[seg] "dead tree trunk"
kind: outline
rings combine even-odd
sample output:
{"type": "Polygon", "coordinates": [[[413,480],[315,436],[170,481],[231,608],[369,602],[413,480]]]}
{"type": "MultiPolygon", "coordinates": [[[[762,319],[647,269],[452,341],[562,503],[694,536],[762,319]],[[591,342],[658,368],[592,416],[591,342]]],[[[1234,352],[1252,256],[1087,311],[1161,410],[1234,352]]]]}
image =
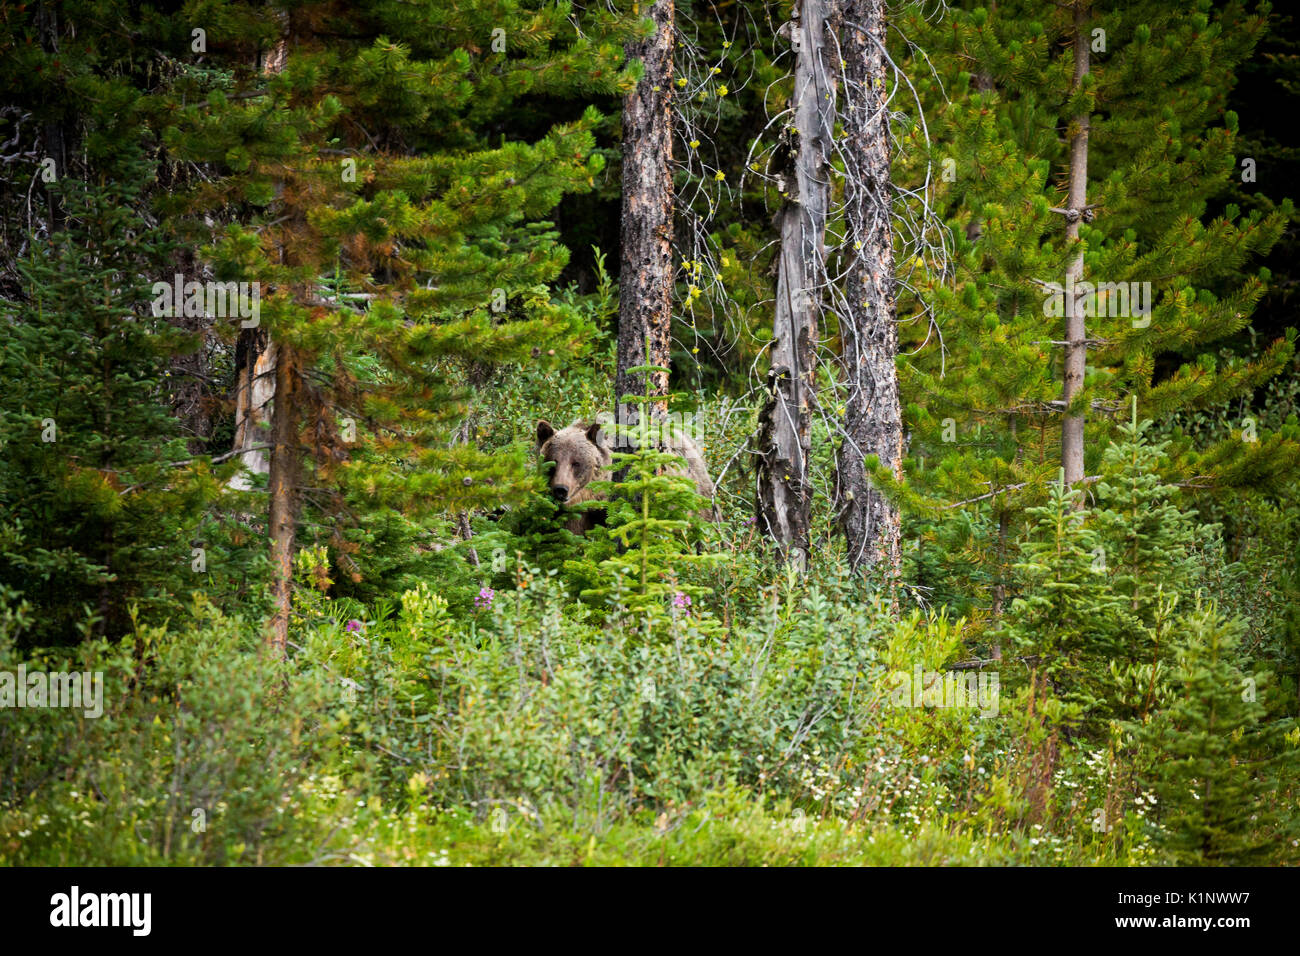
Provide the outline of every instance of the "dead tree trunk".
{"type": "MultiPolygon", "coordinates": [[[[265,329],[254,327],[240,329],[236,346],[235,433],[233,450],[252,449],[239,455],[242,465],[252,474],[269,474],[271,461],[264,450],[252,447],[262,443],[271,426],[270,419],[276,379],[276,350],[265,329]]],[[[283,70],[287,59],[289,20],[287,13],[281,12],[279,18],[284,35],[268,50],[258,52],[256,68],[266,74],[276,74],[283,70]]],[[[246,490],[252,485],[241,476],[230,483],[232,487],[246,490]]]]}
{"type": "MultiPolygon", "coordinates": [[[[298,447],[300,371],[298,358],[293,348],[272,343],[254,361],[249,380],[250,431],[254,426],[259,408],[256,404],[257,385],[273,372],[275,386],[272,400],[271,427],[272,444],[268,480],[269,506],[268,522],[270,539],[273,613],[268,631],[268,643],[274,656],[281,659],[286,655],[292,600],[300,460],[298,447]]],[[[286,31],[264,61],[264,73],[283,72],[287,58],[289,24],[286,16],[281,18],[286,31]]],[[[282,259],[289,258],[283,247],[279,252],[282,259]]]]}
{"type": "Polygon", "coordinates": [[[623,102],[621,258],[616,390],[620,422],[631,424],[638,407],[623,404],[625,394],[664,396],[652,408],[664,413],[668,391],[668,373],[630,374],[629,369],[645,365],[670,366],[673,273],[671,244],[674,208],[671,99],[673,64],[674,0],[657,0],[649,12],[656,29],[648,38],[627,44],[627,57],[644,62],[644,75],[623,102]]]}
{"type": "MultiPolygon", "coordinates": [[[[1076,286],[1083,278],[1084,257],[1081,250],[1067,268],[1064,301],[1066,320],[1062,401],[1065,407],[1062,423],[1062,464],[1065,482],[1071,485],[1084,477],[1084,434],[1085,418],[1083,410],[1072,411],[1071,407],[1083,388],[1086,364],[1086,331],[1084,310],[1075,293],[1076,286]]],[[[1085,111],[1071,119],[1070,161],[1068,195],[1065,208],[1067,243],[1078,242],[1081,223],[1092,216],[1087,208],[1086,191],[1088,168],[1089,113],[1085,111]]],[[[1077,0],[1074,7],[1074,60],[1073,89],[1078,90],[1090,68],[1089,36],[1086,27],[1089,10],[1085,0],[1077,0]]]]}
{"type": "MultiPolygon", "coordinates": [[[[261,328],[240,329],[236,345],[235,430],[233,450],[248,449],[239,453],[241,464],[252,474],[267,474],[269,470],[269,458],[263,447],[269,431],[271,402],[274,395],[275,379],[275,348],[261,328]]],[[[231,481],[231,487],[243,490],[251,489],[251,483],[241,475],[231,481]]]]}
{"type": "Polygon", "coordinates": [[[847,0],[843,12],[840,49],[844,62],[845,249],[848,261],[841,321],[843,383],[846,390],[844,432],[837,463],[837,500],[852,569],[879,567],[890,581],[897,581],[901,568],[899,508],[873,488],[864,461],[873,455],[900,480],[902,476],[902,427],[896,359],[898,345],[891,200],[885,0],[847,0]]]}
{"type": "Polygon", "coordinates": [[[811,488],[809,476],[810,421],[819,312],[826,279],[824,237],[829,199],[829,161],[835,105],[834,65],[838,57],[828,38],[829,4],[824,0],[801,0],[787,29],[796,55],[791,109],[793,124],[782,134],[785,162],[780,174],[786,199],[776,218],[780,236],[774,327],[767,387],[770,395],[761,415],[757,470],[757,511],[761,524],[783,555],[801,565],[807,560],[811,514],[811,488]]]}

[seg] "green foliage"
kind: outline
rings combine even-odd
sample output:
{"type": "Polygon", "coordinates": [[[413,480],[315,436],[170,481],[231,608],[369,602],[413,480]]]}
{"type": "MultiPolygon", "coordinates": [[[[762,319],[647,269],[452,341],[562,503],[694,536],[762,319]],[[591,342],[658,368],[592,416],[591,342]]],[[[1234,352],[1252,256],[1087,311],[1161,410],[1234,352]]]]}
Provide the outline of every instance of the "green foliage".
{"type": "Polygon", "coordinates": [[[471,400],[501,369],[554,366],[582,355],[594,336],[591,309],[552,288],[570,258],[549,218],[563,198],[592,189],[604,166],[594,135],[604,120],[595,106],[560,113],[537,108],[550,97],[621,95],[632,81],[620,43],[630,24],[620,12],[535,3],[449,4],[442,0],[380,2],[340,11],[313,3],[283,21],[263,7],[204,8],[224,38],[209,54],[206,71],[186,71],[156,95],[151,121],[171,160],[202,165],[209,175],[164,201],[168,229],[195,238],[218,278],[258,281],[265,292],[260,325],[300,385],[277,403],[296,439],[294,504],[301,506],[304,543],[329,543],[342,592],[362,600],[409,586],[417,574],[451,570],[447,559],[409,558],[411,544],[427,555],[446,524],[460,528],[471,512],[523,502],[532,483],[523,447],[482,447],[474,440],[471,400]],[[274,46],[286,25],[292,34],[274,71],[254,70],[252,51],[274,46]],[[206,218],[215,204],[233,211],[226,228],[212,231],[206,218]]]}
{"type": "MultiPolygon", "coordinates": [[[[79,708],[8,708],[0,729],[0,752],[5,753],[6,771],[0,793],[0,860],[9,865],[215,865],[261,863],[269,847],[292,838],[301,799],[296,788],[331,749],[333,737],[328,702],[338,695],[305,674],[286,684],[284,670],[257,653],[260,633],[241,619],[227,617],[199,599],[186,628],[141,626],[122,641],[91,640],[68,653],[47,652],[25,657],[16,654],[11,628],[0,629],[0,671],[15,672],[20,661],[29,670],[102,674],[102,716],[90,716],[79,708]]],[[[5,617],[16,611],[8,598],[0,602],[5,617]]]]}
{"type": "Polygon", "coordinates": [[[1188,615],[1179,638],[1176,664],[1170,676],[1170,700],[1148,719],[1128,725],[1140,758],[1140,777],[1159,795],[1156,842],[1171,862],[1182,865],[1247,865],[1293,862],[1300,823],[1279,792],[1279,784],[1293,780],[1300,753],[1295,738],[1283,740],[1283,732],[1295,722],[1270,722],[1259,698],[1272,692],[1264,674],[1246,675],[1235,660],[1244,629],[1239,621],[1223,618],[1210,606],[1188,615]]]}
{"type": "MultiPolygon", "coordinates": [[[[219,492],[218,475],[204,463],[192,463],[176,421],[161,392],[171,355],[194,345],[151,311],[148,276],[160,273],[169,248],[150,231],[137,209],[147,170],[137,146],[118,159],[121,179],[99,186],[66,178],[57,190],[71,223],[35,245],[21,265],[30,297],[19,303],[0,302],[0,331],[5,341],[0,368],[7,385],[0,397],[0,584],[19,590],[35,609],[24,644],[70,643],[79,639],[87,608],[94,610],[89,632],[116,635],[127,629],[130,605],[137,606],[146,621],[159,621],[183,605],[183,594],[198,581],[193,550],[219,531],[207,512],[219,492]]],[[[213,561],[212,575],[218,588],[227,580],[227,570],[213,561]]]]}
{"type": "MultiPolygon", "coordinates": [[[[565,563],[566,572],[593,582],[579,593],[583,600],[596,604],[609,603],[626,609],[634,619],[643,621],[646,637],[662,633],[672,620],[713,589],[691,581],[690,571],[718,562],[722,555],[695,552],[691,532],[699,526],[698,516],[711,506],[707,499],[697,493],[690,475],[670,473],[670,469],[683,470],[683,459],[670,449],[677,436],[671,432],[672,424],[662,425],[653,418],[649,396],[623,396],[623,402],[639,408],[635,426],[616,425],[616,442],[635,448],[632,453],[614,452],[614,465],[621,478],[592,485],[609,493],[604,541],[614,545],[614,552],[601,556],[601,547],[594,550],[598,557],[565,563]]],[[[692,622],[703,631],[717,631],[717,622],[705,611],[692,622]]],[[[630,369],[630,373],[657,371],[656,365],[630,369]]]]}
{"type": "Polygon", "coordinates": [[[1052,486],[1047,504],[1026,511],[1036,521],[1033,533],[1020,549],[1022,559],[1015,567],[1019,592],[999,632],[1040,662],[1045,675],[1071,709],[1071,720],[1089,716],[1092,733],[1100,732],[1098,720],[1146,713],[1173,657],[1174,638],[1183,625],[1175,609],[1191,598],[1201,582],[1196,553],[1215,538],[1216,526],[1195,524],[1193,515],[1179,507],[1179,489],[1160,476],[1168,466],[1167,442],[1151,443],[1146,436],[1153,423],[1132,420],[1106,450],[1094,488],[1095,506],[1086,509],[1083,490],[1052,486]]]}
{"type": "Polygon", "coordinates": [[[615,817],[630,809],[693,801],[733,780],[796,800],[811,800],[826,792],[848,801],[857,775],[842,764],[863,744],[877,696],[873,688],[873,645],[886,618],[852,607],[839,607],[815,590],[790,607],[772,605],[767,616],[723,640],[685,614],[675,617],[660,643],[643,642],[640,620],[626,611],[601,625],[573,620],[555,576],[526,571],[513,591],[496,593],[488,607],[475,613],[468,629],[454,625],[437,596],[424,604],[408,593],[399,614],[348,633],[335,612],[314,626],[305,665],[327,662],[332,675],[359,683],[354,724],[357,759],[367,765],[366,742],[398,756],[402,764],[425,775],[427,795],[437,805],[468,805],[484,817],[498,805],[540,813],[555,805],[583,813],[595,803],[615,817]]]}
{"type": "MultiPolygon", "coordinates": [[[[788,42],[748,5],[678,6],[676,288],[672,405],[696,408],[723,508],[715,524],[645,413],[592,533],[575,537],[529,462],[536,419],[590,419],[622,398],[611,394],[618,290],[600,251],[574,262],[567,249],[617,242],[617,104],[639,72],[622,43],[647,28],[640,13],[563,3],[400,0],[282,7],[195,1],[173,18],[111,0],[6,9],[0,71],[15,108],[0,110],[7,159],[0,175],[0,673],[64,670],[104,674],[104,714],[59,707],[6,709],[0,727],[0,864],[1116,865],[1293,863],[1298,832],[1300,423],[1293,334],[1248,323],[1273,274],[1252,263],[1278,246],[1292,206],[1236,183],[1242,137],[1226,100],[1265,23],[1238,5],[1091,4],[1107,41],[1083,90],[1070,90],[1069,11],[1015,0],[983,8],[912,4],[895,13],[891,53],[911,81],[892,90],[894,181],[908,191],[929,180],[948,249],[915,249],[900,230],[900,375],[908,406],[908,482],[894,487],[906,513],[906,587],[893,608],[848,571],[829,508],[819,507],[807,574],[777,564],[751,520],[747,461],[758,401],[748,372],[771,338],[770,212],[783,197],[768,163],[782,143],[788,42]],[[205,277],[262,282],[262,329],[293,362],[300,513],[287,661],[264,656],[264,492],[221,490],[235,468],[192,455],[229,449],[233,323],[219,316],[200,342],[149,309],[151,281],[170,278],[182,248],[205,277]],[[1086,481],[1059,484],[1059,338],[1042,289],[1082,249],[1087,279],[1154,284],[1149,324],[1106,313],[1089,316],[1086,481]],[[171,408],[178,357],[200,345],[211,353],[213,433],[189,446],[171,408]],[[1072,116],[1091,115],[1089,197],[1096,215],[1068,245],[1059,206],[1072,116]],[[917,673],[1000,679],[987,709],[898,700],[896,678],[917,673]],[[55,132],[66,138],[71,166],[31,192],[55,132]],[[43,36],[34,9],[62,16],[58,50],[43,36]],[[188,23],[204,24],[212,49],[192,57],[188,23]]],[[[837,434],[833,363],[820,363],[809,480],[830,501],[837,434]]],[[[837,317],[825,314],[823,344],[835,348],[837,317]]]]}
{"type": "Polygon", "coordinates": [[[1002,631],[1012,644],[1034,657],[1046,680],[1060,690],[1059,697],[1067,705],[1060,719],[1076,720],[1101,703],[1094,684],[1099,662],[1110,658],[1106,622],[1116,602],[1106,585],[1104,564],[1098,565],[1098,539],[1080,506],[1084,492],[1066,487],[1063,480],[1052,486],[1047,503],[1027,510],[1035,524],[1030,538],[1021,549],[1022,559],[1015,566],[1022,594],[1014,600],[1002,631]]]}
{"type": "MultiPolygon", "coordinates": [[[[907,73],[917,100],[899,120],[893,178],[900,184],[933,183],[935,208],[950,231],[950,243],[899,265],[907,284],[900,296],[901,382],[912,439],[906,471],[914,494],[938,507],[960,500],[989,508],[991,521],[977,546],[998,587],[1009,583],[1015,541],[1032,520],[1026,509],[1046,502],[1060,459],[1063,321],[1046,284],[1064,282],[1066,264],[1082,252],[1086,282],[1151,284],[1150,312],[1140,316],[1113,285],[1087,301],[1088,365],[1077,407],[1086,411],[1085,475],[1094,477],[1133,397],[1145,416],[1164,422],[1174,415],[1243,400],[1286,367],[1295,348],[1291,333],[1272,336],[1251,355],[1228,346],[1245,327],[1265,287],[1265,273],[1252,265],[1276,244],[1293,212],[1289,202],[1260,203],[1250,212],[1214,201],[1238,183],[1236,122],[1223,108],[1236,76],[1265,29],[1265,17],[1236,4],[1093,3],[1087,9],[1092,73],[1081,89],[1073,89],[1073,7],[1014,2],[946,10],[937,17],[928,4],[910,4],[895,22],[910,44],[907,73]],[[1079,112],[1089,115],[1087,201],[1093,208],[1076,242],[1066,242],[1062,196],[1069,174],[1070,131],[1079,112]]],[[[1294,435],[1274,434],[1252,444],[1228,433],[1206,447],[1171,449],[1168,478],[1231,495],[1294,471],[1300,447],[1294,435]]],[[[978,576],[966,586],[975,594],[983,582],[978,576]]]]}

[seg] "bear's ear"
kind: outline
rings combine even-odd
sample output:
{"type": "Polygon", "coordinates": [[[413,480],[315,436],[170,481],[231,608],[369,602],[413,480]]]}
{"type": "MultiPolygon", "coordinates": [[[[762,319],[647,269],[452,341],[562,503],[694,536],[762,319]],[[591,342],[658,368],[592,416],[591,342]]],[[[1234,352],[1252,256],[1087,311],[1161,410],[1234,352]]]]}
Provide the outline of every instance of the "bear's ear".
{"type": "Polygon", "coordinates": [[[602,427],[602,422],[595,422],[586,430],[586,436],[590,442],[598,447],[602,447],[603,438],[602,427]]]}
{"type": "Polygon", "coordinates": [[[547,420],[539,420],[537,424],[536,434],[537,438],[537,444],[539,447],[552,437],[555,433],[553,426],[547,420]]]}

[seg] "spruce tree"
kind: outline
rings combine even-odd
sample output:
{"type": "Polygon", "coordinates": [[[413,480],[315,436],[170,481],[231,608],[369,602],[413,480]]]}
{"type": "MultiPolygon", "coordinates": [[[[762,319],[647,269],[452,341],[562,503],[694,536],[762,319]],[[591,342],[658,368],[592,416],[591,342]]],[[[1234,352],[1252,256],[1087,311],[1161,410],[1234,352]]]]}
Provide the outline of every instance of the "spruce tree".
{"type": "Polygon", "coordinates": [[[1066,485],[1061,471],[1044,504],[1026,510],[1033,523],[1014,569],[1020,594],[994,633],[1004,645],[1016,649],[1031,671],[1038,676],[1047,695],[1063,703],[1062,719],[1074,723],[1085,717],[1104,700],[1099,681],[1110,655],[1109,620],[1115,600],[1108,590],[1103,567],[1098,567],[1098,537],[1078,503],[1083,491],[1066,485]]]}
{"type": "Polygon", "coordinates": [[[1152,443],[1145,437],[1154,425],[1134,418],[1106,449],[1095,489],[1098,506],[1081,508],[1082,489],[1063,491],[1059,482],[1053,485],[1047,503],[1027,509],[1035,520],[1015,568],[1015,598],[997,634],[1009,637],[1043,668],[1064,700],[1078,704],[1092,731],[1111,718],[1131,718],[1152,709],[1174,658],[1176,636],[1183,625],[1178,609],[1194,600],[1198,577],[1193,552],[1216,531],[1212,526],[1197,526],[1191,513],[1180,508],[1179,489],[1162,481],[1168,442],[1152,443]]]}
{"type": "Polygon", "coordinates": [[[1207,606],[1186,617],[1171,682],[1173,693],[1167,706],[1147,719],[1129,725],[1139,753],[1140,783],[1157,794],[1157,843],[1177,865],[1256,865],[1294,861],[1294,840],[1300,832],[1300,817],[1290,807],[1278,805],[1277,788],[1295,769],[1298,750],[1282,738],[1283,726],[1269,723],[1260,697],[1269,687],[1263,675],[1244,673],[1235,660],[1243,627],[1239,621],[1224,619],[1207,606]]]}
{"type": "MultiPolygon", "coordinates": [[[[658,397],[652,394],[623,396],[634,409],[634,425],[616,425],[617,446],[633,450],[613,453],[619,479],[605,484],[612,498],[607,504],[608,541],[615,547],[607,554],[565,563],[568,572],[592,583],[579,594],[587,602],[622,605],[649,637],[663,635],[672,621],[713,589],[689,581],[684,572],[726,559],[723,553],[696,553],[693,517],[708,509],[709,501],[698,493],[689,475],[668,473],[668,469],[680,469],[684,461],[670,450],[675,425],[655,419],[651,410],[658,397]]],[[[646,375],[648,384],[664,368],[648,365],[630,369],[629,373],[646,375]]],[[[718,624],[710,616],[695,615],[701,632],[717,631],[718,624]]]]}
{"type": "Polygon", "coordinates": [[[119,91],[120,120],[94,132],[113,144],[114,157],[100,156],[101,182],[64,178],[55,186],[67,224],[42,240],[32,236],[30,255],[20,262],[25,297],[0,308],[4,342],[0,367],[6,386],[0,396],[0,582],[20,593],[34,608],[32,629],[23,639],[33,644],[68,643],[90,633],[118,635],[126,631],[136,610],[144,621],[156,620],[187,603],[181,595],[205,579],[206,556],[198,530],[206,508],[217,492],[217,481],[204,464],[193,465],[167,402],[165,379],[169,357],[193,344],[153,312],[150,279],[167,260],[168,248],[141,216],[142,192],[151,176],[129,95],[119,91]]]}
{"type": "Polygon", "coordinates": [[[1151,443],[1147,436],[1154,428],[1151,421],[1138,422],[1134,411],[1133,421],[1123,427],[1103,456],[1101,476],[1095,488],[1098,505],[1091,517],[1102,549],[1099,554],[1112,600],[1107,624],[1112,638],[1107,652],[1114,658],[1110,671],[1120,685],[1109,694],[1114,711],[1124,716],[1149,709],[1162,668],[1172,662],[1173,633],[1181,626],[1174,614],[1180,601],[1189,602],[1197,580],[1193,551],[1217,529],[1196,524],[1193,515],[1179,506],[1180,489],[1162,479],[1161,472],[1168,469],[1167,452],[1169,441],[1151,443]]]}

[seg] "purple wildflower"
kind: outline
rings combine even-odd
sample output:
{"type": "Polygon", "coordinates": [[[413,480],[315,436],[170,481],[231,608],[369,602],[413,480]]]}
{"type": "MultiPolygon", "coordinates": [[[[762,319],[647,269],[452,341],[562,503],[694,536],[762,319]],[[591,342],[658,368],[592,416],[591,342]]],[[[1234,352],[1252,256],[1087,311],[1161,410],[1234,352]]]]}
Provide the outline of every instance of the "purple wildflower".
{"type": "Polygon", "coordinates": [[[362,630],[364,626],[360,620],[352,619],[346,623],[346,630],[349,632],[358,632],[362,630]]]}
{"type": "Polygon", "coordinates": [[[496,592],[492,588],[483,587],[475,599],[474,604],[477,609],[486,609],[491,606],[496,592]]]}
{"type": "Polygon", "coordinates": [[[689,595],[681,592],[676,592],[673,598],[673,606],[679,608],[689,607],[691,604],[691,599],[689,595]]]}

